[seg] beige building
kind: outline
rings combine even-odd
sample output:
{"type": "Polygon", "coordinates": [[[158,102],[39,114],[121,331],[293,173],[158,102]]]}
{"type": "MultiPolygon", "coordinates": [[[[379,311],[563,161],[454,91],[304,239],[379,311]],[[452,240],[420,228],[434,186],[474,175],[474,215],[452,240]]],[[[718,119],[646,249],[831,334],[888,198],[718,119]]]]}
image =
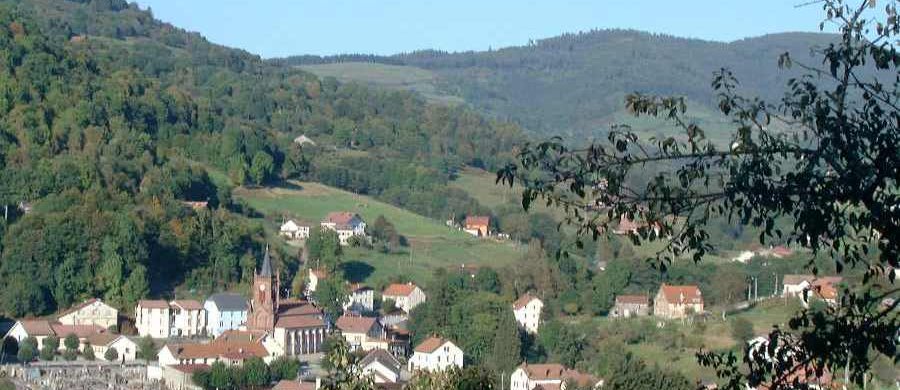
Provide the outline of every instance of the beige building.
{"type": "Polygon", "coordinates": [[[149,336],[153,338],[167,338],[170,336],[171,326],[170,308],[169,303],[163,300],[140,300],[135,309],[135,325],[140,336],[149,336]]]}
{"type": "Polygon", "coordinates": [[[408,368],[410,372],[419,371],[428,371],[430,372],[441,371],[451,366],[454,366],[462,368],[464,363],[464,354],[462,350],[449,340],[438,337],[430,337],[416,347],[412,356],[408,362],[408,368]]]}
{"type": "Polygon", "coordinates": [[[571,382],[579,387],[577,388],[587,388],[598,389],[603,386],[603,381],[591,375],[582,373],[573,369],[569,369],[559,364],[521,364],[512,374],[510,378],[510,390],[556,389],[565,390],[571,382]]]}
{"type": "Polygon", "coordinates": [[[648,316],[650,313],[650,306],[649,297],[646,295],[618,295],[615,299],[615,303],[613,309],[610,311],[609,316],[615,318],[624,318],[640,316],[648,316]]]}
{"type": "Polygon", "coordinates": [[[75,335],[82,344],[90,337],[94,335],[103,334],[107,334],[107,329],[96,325],[67,325],[56,322],[36,319],[37,320],[23,320],[17,321],[4,337],[14,339],[18,344],[29,337],[34,337],[37,342],[38,349],[43,348],[44,343],[47,338],[53,336],[59,339],[59,350],[64,349],[63,339],[70,335],[75,335]]]}
{"type": "Polygon", "coordinates": [[[83,348],[90,347],[93,351],[96,358],[101,360],[105,360],[105,354],[110,348],[115,349],[118,359],[115,361],[133,361],[137,359],[138,346],[135,342],[126,336],[107,333],[103,333],[90,336],[85,339],[83,348]]]}
{"type": "Polygon", "coordinates": [[[321,222],[321,227],[327,229],[335,231],[338,235],[341,245],[349,245],[350,238],[355,237],[366,237],[366,224],[358,214],[349,212],[332,212],[327,215],[325,219],[321,222]]]}
{"type": "Polygon", "coordinates": [[[389,383],[398,383],[401,379],[401,369],[402,365],[395,357],[385,350],[381,349],[377,349],[370,352],[359,362],[359,366],[364,375],[370,375],[376,384],[389,383]]]}
{"type": "Polygon", "coordinates": [[[118,310],[100,300],[101,299],[91,299],[71,308],[58,316],[58,322],[65,325],[96,325],[107,329],[117,326],[118,322],[118,310]]]}
{"type": "Polygon", "coordinates": [[[391,284],[382,293],[383,300],[391,300],[395,303],[396,307],[407,313],[426,300],[426,295],[418,286],[410,282],[406,284],[391,284]]]}
{"type": "Polygon", "coordinates": [[[368,342],[371,340],[380,340],[384,338],[384,329],[378,321],[377,318],[371,317],[345,316],[340,316],[335,323],[335,327],[340,331],[343,338],[347,341],[350,346],[351,350],[370,350],[371,346],[376,346],[379,344],[368,342]]]}
{"type": "Polygon", "coordinates": [[[667,319],[675,319],[684,318],[694,314],[701,314],[704,310],[704,302],[701,292],[697,286],[693,285],[685,285],[679,286],[662,284],[659,291],[654,300],[653,312],[655,316],[667,319]]]}
{"type": "Polygon", "coordinates": [[[544,305],[541,300],[529,294],[525,294],[513,303],[513,309],[516,320],[523,329],[532,334],[537,333],[540,324],[542,311],[544,305]]]}

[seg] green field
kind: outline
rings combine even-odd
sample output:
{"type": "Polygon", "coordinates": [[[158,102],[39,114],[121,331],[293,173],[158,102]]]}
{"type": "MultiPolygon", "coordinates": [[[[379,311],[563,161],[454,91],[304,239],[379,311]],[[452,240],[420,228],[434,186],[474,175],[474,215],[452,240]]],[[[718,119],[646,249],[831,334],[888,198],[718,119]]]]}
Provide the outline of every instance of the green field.
{"type": "Polygon", "coordinates": [[[394,276],[404,276],[426,285],[435,269],[465,265],[491,266],[498,268],[512,264],[520,258],[524,249],[513,243],[477,239],[461,231],[450,228],[439,222],[376,200],[316,183],[304,182],[295,182],[295,188],[271,188],[253,189],[239,188],[234,191],[235,196],[267,216],[267,229],[274,231],[283,217],[298,218],[311,222],[318,222],[331,211],[349,211],[358,213],[370,223],[382,214],[410,241],[405,253],[389,254],[357,248],[348,248],[344,261],[349,264],[354,277],[375,286],[382,285],[394,276]]]}
{"type": "Polygon", "coordinates": [[[444,93],[438,90],[435,84],[435,76],[431,71],[417,67],[379,64],[362,62],[346,62],[340,63],[301,66],[300,68],[321,77],[333,77],[343,82],[355,82],[390,89],[417,92],[431,102],[450,104],[456,104],[465,102],[460,97],[444,93]]]}

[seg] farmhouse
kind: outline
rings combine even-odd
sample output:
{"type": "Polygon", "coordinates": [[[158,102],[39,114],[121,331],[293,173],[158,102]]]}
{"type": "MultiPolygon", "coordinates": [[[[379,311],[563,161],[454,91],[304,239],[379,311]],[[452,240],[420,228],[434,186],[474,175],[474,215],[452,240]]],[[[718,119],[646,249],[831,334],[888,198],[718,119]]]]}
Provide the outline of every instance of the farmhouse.
{"type": "Polygon", "coordinates": [[[218,293],[210,296],[204,303],[204,308],[207,317],[206,334],[216,337],[228,330],[236,330],[246,322],[248,306],[247,300],[241,294],[227,293],[218,293]]]}
{"type": "Polygon", "coordinates": [[[464,231],[474,236],[479,237],[487,237],[491,235],[490,226],[490,216],[467,216],[464,223],[464,231]]]}
{"type": "Polygon", "coordinates": [[[414,308],[426,300],[426,295],[418,286],[410,282],[406,284],[391,284],[383,291],[382,296],[384,300],[391,300],[395,302],[396,307],[408,313],[414,308]]]}
{"type": "Polygon", "coordinates": [[[565,390],[571,382],[579,388],[588,388],[597,389],[601,388],[603,384],[602,380],[591,375],[582,373],[573,369],[569,369],[559,364],[522,364],[512,374],[510,380],[510,390],[556,389],[565,390]]]}
{"type": "MultiPolygon", "coordinates": [[[[46,320],[20,320],[15,323],[4,338],[10,338],[19,343],[29,337],[34,337],[37,342],[38,349],[42,349],[44,341],[49,337],[54,336],[61,340],[69,335],[76,335],[82,343],[90,336],[107,332],[106,329],[96,325],[66,325],[46,320]]],[[[60,341],[60,349],[64,346],[60,341]]]]}
{"type": "Polygon", "coordinates": [[[353,351],[361,349],[369,350],[365,347],[369,339],[382,339],[384,336],[384,329],[375,317],[357,317],[344,315],[338,318],[335,324],[336,328],[340,331],[342,336],[346,340],[353,351]]]}
{"type": "Polygon", "coordinates": [[[513,309],[516,320],[523,329],[530,333],[537,333],[540,323],[542,311],[544,305],[541,300],[529,294],[525,294],[513,303],[513,309]]]}
{"type": "Polygon", "coordinates": [[[615,304],[609,316],[616,318],[627,317],[646,316],[650,314],[650,306],[649,297],[646,295],[620,295],[615,297],[615,304]]]}
{"type": "Polygon", "coordinates": [[[349,245],[349,239],[353,237],[366,237],[366,224],[358,214],[349,212],[331,212],[321,221],[321,227],[335,231],[338,235],[341,245],[349,245]]]}
{"type": "Polygon", "coordinates": [[[463,367],[463,360],[464,356],[463,351],[450,341],[442,338],[433,336],[426,339],[414,349],[414,353],[408,362],[408,367],[409,371],[415,371],[419,370],[432,372],[441,371],[451,366],[463,367]]]}
{"type": "Polygon", "coordinates": [[[374,382],[379,384],[384,383],[398,383],[400,379],[402,365],[396,358],[386,351],[381,349],[377,349],[370,352],[359,362],[359,366],[363,374],[372,376],[374,382]]]}
{"type": "Polygon", "coordinates": [[[280,230],[280,234],[286,238],[290,240],[300,240],[309,238],[310,232],[311,224],[303,222],[299,222],[294,220],[287,220],[281,225],[280,230]]]}
{"type": "Polygon", "coordinates": [[[836,276],[829,276],[817,277],[813,275],[804,275],[788,274],[783,277],[782,286],[782,297],[798,297],[803,298],[807,290],[815,297],[821,299],[830,304],[836,304],[838,296],[838,284],[844,279],[836,276]]]}
{"type": "Polygon", "coordinates": [[[99,299],[94,298],[86,301],[78,305],[73,307],[59,315],[57,319],[59,323],[66,325],[96,325],[106,329],[116,326],[118,321],[118,310],[110,306],[99,299]]]}
{"type": "Polygon", "coordinates": [[[654,315],[661,318],[672,319],[684,318],[694,314],[702,313],[704,309],[704,304],[701,292],[697,286],[693,285],[687,285],[679,286],[662,284],[659,291],[654,300],[654,315]]]}

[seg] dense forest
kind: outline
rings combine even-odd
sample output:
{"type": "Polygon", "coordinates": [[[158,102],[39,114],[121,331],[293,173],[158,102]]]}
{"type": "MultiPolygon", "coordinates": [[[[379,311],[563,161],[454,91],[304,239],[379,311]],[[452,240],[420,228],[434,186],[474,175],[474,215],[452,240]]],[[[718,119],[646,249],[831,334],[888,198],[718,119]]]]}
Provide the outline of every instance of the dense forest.
{"type": "Polygon", "coordinates": [[[44,314],[96,294],[124,308],[145,296],[167,294],[178,284],[201,290],[240,282],[250,276],[263,241],[262,228],[242,215],[249,211],[232,201],[227,183],[257,185],[295,178],[314,180],[378,197],[426,215],[438,217],[485,210],[462,191],[448,189],[446,183],[464,164],[492,169],[505,162],[522,135],[515,125],[484,119],[471,109],[431,106],[411,93],[380,91],[317,77],[299,70],[273,65],[245,52],[211,44],[202,37],[154,20],[151,13],[121,0],[71,1],[0,1],[0,204],[7,211],[0,223],[0,283],[6,285],[1,310],[9,315],[44,314]],[[209,209],[193,210],[182,201],[209,201],[209,209]],[[292,141],[303,134],[316,144],[301,145],[292,141]],[[223,173],[232,180],[210,180],[223,173]]]}
{"type": "Polygon", "coordinates": [[[498,117],[514,121],[538,135],[560,135],[576,137],[597,136],[607,129],[610,122],[619,122],[625,94],[637,92],[664,95],[681,95],[702,106],[711,107],[714,103],[710,82],[713,72],[723,67],[731,69],[749,95],[775,100],[785,81],[797,73],[778,69],[775,65],[780,54],[790,51],[797,60],[819,62],[809,58],[810,47],[826,45],[834,41],[834,36],[826,34],[794,33],[777,34],[726,43],[689,39],[629,30],[594,30],[532,41],[528,45],[481,52],[452,53],[430,50],[387,56],[357,54],[322,57],[305,55],[271,61],[296,65],[342,62],[374,62],[395,65],[407,65],[427,69],[436,74],[438,87],[446,93],[462,97],[473,106],[498,117]]]}

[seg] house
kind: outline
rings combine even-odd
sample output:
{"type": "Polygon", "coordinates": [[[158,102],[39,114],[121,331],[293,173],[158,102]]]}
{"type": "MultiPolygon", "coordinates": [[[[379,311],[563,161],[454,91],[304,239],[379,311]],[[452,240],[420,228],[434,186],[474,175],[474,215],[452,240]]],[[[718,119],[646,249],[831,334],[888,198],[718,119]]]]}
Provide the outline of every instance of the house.
{"type": "Polygon", "coordinates": [[[327,272],[323,269],[317,269],[309,268],[308,271],[308,282],[306,286],[306,294],[309,295],[316,291],[319,282],[327,277],[327,272]]]}
{"type": "Polygon", "coordinates": [[[406,284],[399,284],[395,283],[390,285],[383,291],[382,296],[383,300],[392,300],[395,304],[396,307],[407,313],[411,313],[411,310],[426,300],[426,295],[418,286],[410,282],[406,284]]]}
{"type": "Polygon", "coordinates": [[[133,340],[125,336],[108,333],[99,333],[87,337],[84,343],[84,348],[91,348],[96,358],[105,360],[105,355],[108,349],[113,349],[116,351],[118,357],[117,361],[133,361],[137,359],[138,345],[133,340]]]}
{"type": "Polygon", "coordinates": [[[282,224],[280,228],[280,234],[290,240],[298,240],[307,239],[310,234],[310,229],[311,225],[307,223],[302,222],[298,222],[294,220],[288,220],[282,224]]]}
{"type": "Polygon", "coordinates": [[[383,326],[378,322],[377,318],[371,317],[365,317],[349,316],[345,315],[338,318],[334,325],[340,331],[342,336],[348,343],[351,349],[355,351],[360,349],[369,350],[374,348],[364,348],[369,339],[383,339],[385,334],[383,326]]]}
{"type": "Polygon", "coordinates": [[[537,333],[540,323],[542,311],[544,305],[541,300],[529,294],[525,294],[513,303],[513,309],[516,320],[523,329],[532,334],[537,333]]]}
{"type": "Polygon", "coordinates": [[[176,390],[203,390],[193,382],[193,377],[194,373],[211,369],[210,365],[202,364],[177,364],[162,367],[162,380],[165,389],[176,390]]]}
{"type": "Polygon", "coordinates": [[[488,237],[491,235],[490,224],[490,216],[467,216],[464,222],[464,231],[476,237],[488,237]]]}
{"type": "Polygon", "coordinates": [[[320,386],[318,383],[297,381],[293,380],[281,380],[270,390],[316,390],[320,388],[320,386]]]}
{"type": "Polygon", "coordinates": [[[249,337],[245,338],[234,337],[230,338],[221,336],[208,343],[175,343],[167,344],[157,353],[159,364],[164,366],[179,365],[211,364],[220,361],[228,365],[241,365],[247,358],[256,357],[269,361],[270,354],[264,345],[264,335],[260,334],[258,338],[249,337]]]}
{"type": "Polygon", "coordinates": [[[609,316],[616,318],[626,317],[646,316],[650,314],[650,308],[649,297],[646,295],[620,295],[615,297],[615,304],[609,316]]]}
{"type": "Polygon", "coordinates": [[[183,337],[189,337],[201,335],[206,328],[206,313],[201,302],[194,300],[173,300],[169,305],[171,318],[170,323],[171,325],[170,336],[183,337]]]}
{"type": "Polygon", "coordinates": [[[415,348],[412,356],[408,362],[408,367],[409,371],[415,371],[419,370],[433,372],[443,370],[451,366],[461,367],[462,369],[464,356],[463,351],[450,341],[439,337],[432,336],[425,340],[415,348]]]}
{"type": "Polygon", "coordinates": [[[569,369],[559,364],[522,364],[513,372],[510,378],[510,390],[557,389],[564,390],[568,387],[570,383],[578,386],[578,388],[587,388],[598,389],[603,386],[603,381],[600,379],[591,375],[582,373],[576,370],[569,369]]]}
{"type": "Polygon", "coordinates": [[[370,375],[375,383],[398,383],[400,379],[402,364],[392,355],[388,352],[382,349],[376,349],[368,353],[358,364],[364,375],[370,375]]]}
{"type": "Polygon", "coordinates": [[[247,300],[241,294],[227,293],[218,293],[210,296],[204,303],[203,307],[206,313],[206,334],[216,337],[228,330],[235,330],[246,323],[247,318],[248,304],[247,300]]]}
{"type": "Polygon", "coordinates": [[[817,277],[813,275],[808,275],[788,274],[783,277],[782,284],[782,297],[797,297],[804,298],[808,290],[812,295],[830,304],[836,304],[838,296],[838,289],[837,285],[843,280],[841,277],[833,276],[829,276],[817,277]]]}
{"type": "Polygon", "coordinates": [[[56,318],[58,322],[65,325],[96,325],[101,327],[107,329],[117,326],[118,320],[118,310],[100,300],[95,298],[86,301],[65,311],[56,318]]]}
{"type": "Polygon", "coordinates": [[[329,331],[322,311],[308,302],[300,300],[282,300],[280,294],[280,279],[273,269],[268,250],[266,250],[261,267],[254,275],[249,309],[247,317],[246,328],[252,332],[257,332],[265,335],[265,346],[273,356],[294,356],[312,354],[322,352],[326,336],[329,331]]]}
{"type": "Polygon", "coordinates": [[[704,302],[701,292],[697,286],[693,285],[681,285],[681,286],[662,284],[659,291],[654,300],[654,316],[669,319],[685,318],[693,314],[698,314],[704,312],[704,302]]]}
{"type": "Polygon", "coordinates": [[[368,313],[374,311],[374,290],[367,286],[358,283],[350,285],[350,292],[347,301],[344,305],[344,310],[359,313],[368,313]]]}
{"type": "Polygon", "coordinates": [[[171,331],[171,325],[170,308],[169,303],[163,300],[140,300],[137,305],[135,311],[135,325],[140,336],[149,336],[153,338],[168,338],[171,331]]]}
{"type": "Polygon", "coordinates": [[[60,340],[59,348],[63,350],[64,346],[61,340],[70,335],[75,335],[81,343],[93,335],[107,333],[107,329],[96,325],[68,325],[50,321],[37,319],[35,320],[23,320],[17,321],[7,333],[4,338],[14,339],[18,344],[29,337],[34,337],[37,342],[38,349],[42,348],[45,340],[52,335],[60,340]]]}
{"type": "Polygon", "coordinates": [[[341,245],[349,245],[349,239],[353,237],[366,237],[366,224],[358,214],[349,212],[331,212],[321,222],[321,227],[327,229],[337,232],[341,245]]]}

